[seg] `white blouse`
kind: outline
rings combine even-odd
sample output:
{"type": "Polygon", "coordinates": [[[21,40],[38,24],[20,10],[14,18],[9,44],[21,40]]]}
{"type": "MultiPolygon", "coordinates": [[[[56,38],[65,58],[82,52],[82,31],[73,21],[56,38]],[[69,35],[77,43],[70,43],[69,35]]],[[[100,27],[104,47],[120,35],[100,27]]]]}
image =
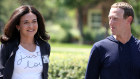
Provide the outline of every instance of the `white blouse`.
{"type": "Polygon", "coordinates": [[[12,79],[42,79],[42,74],[43,68],[41,56],[40,50],[39,46],[36,46],[36,50],[33,52],[31,52],[27,50],[20,45],[19,44],[19,48],[16,53],[14,65],[14,69],[12,77],[12,79]]]}

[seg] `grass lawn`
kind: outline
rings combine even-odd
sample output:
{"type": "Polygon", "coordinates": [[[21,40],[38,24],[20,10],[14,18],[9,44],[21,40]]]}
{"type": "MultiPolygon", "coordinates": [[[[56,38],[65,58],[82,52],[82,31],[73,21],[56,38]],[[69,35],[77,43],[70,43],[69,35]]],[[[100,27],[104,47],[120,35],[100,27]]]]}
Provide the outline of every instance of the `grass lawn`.
{"type": "Polygon", "coordinates": [[[65,62],[66,60],[70,58],[75,58],[73,59],[78,60],[79,57],[81,60],[82,57],[87,59],[84,60],[88,60],[89,56],[92,46],[93,45],[86,45],[72,44],[68,44],[56,43],[54,44],[50,43],[51,47],[50,62],[50,63],[58,59],[65,62]]]}
{"type": "Polygon", "coordinates": [[[54,43],[56,44],[50,43],[51,47],[51,53],[65,53],[69,54],[67,53],[78,54],[89,53],[91,51],[92,45],[87,45],[73,44],[68,44],[64,43],[66,44],[58,43],[54,43]]]}
{"type": "Polygon", "coordinates": [[[69,58],[74,58],[76,60],[77,59],[78,61],[78,58],[82,58],[82,57],[87,59],[84,60],[88,60],[89,56],[92,46],[93,45],[85,45],[73,44],[69,44],[55,43],[56,44],[50,43],[51,47],[50,62],[50,63],[58,59],[62,61],[64,61],[68,59],[69,58]]]}

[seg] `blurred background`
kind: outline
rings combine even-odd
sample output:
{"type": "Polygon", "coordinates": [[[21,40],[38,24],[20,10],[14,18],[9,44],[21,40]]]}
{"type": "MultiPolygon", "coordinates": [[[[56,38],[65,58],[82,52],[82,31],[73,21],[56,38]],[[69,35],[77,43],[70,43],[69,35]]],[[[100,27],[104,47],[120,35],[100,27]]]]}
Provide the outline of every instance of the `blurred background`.
{"type": "Polygon", "coordinates": [[[49,67],[49,79],[84,79],[87,64],[91,48],[94,43],[105,38],[111,34],[109,29],[108,20],[108,15],[110,8],[110,7],[114,2],[123,1],[130,3],[133,7],[135,11],[135,17],[134,22],[132,25],[132,31],[133,35],[139,39],[140,39],[140,30],[139,32],[140,26],[140,1],[138,0],[0,0],[0,34],[4,33],[3,32],[3,28],[6,23],[15,9],[21,5],[31,5],[38,9],[43,16],[45,20],[46,28],[46,30],[50,36],[50,38],[49,42],[51,46],[51,51],[49,67]]]}

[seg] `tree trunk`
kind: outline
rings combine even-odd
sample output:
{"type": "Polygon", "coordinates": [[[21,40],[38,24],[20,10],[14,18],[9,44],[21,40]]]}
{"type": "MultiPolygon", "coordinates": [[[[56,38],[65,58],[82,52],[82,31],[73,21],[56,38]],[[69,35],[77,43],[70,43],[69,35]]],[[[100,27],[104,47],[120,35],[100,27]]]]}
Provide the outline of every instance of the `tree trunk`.
{"type": "Polygon", "coordinates": [[[84,38],[83,31],[83,21],[82,23],[83,17],[83,8],[82,7],[78,7],[77,12],[77,22],[78,24],[77,25],[80,32],[81,38],[80,42],[83,43],[83,36],[84,38]]]}
{"type": "Polygon", "coordinates": [[[103,2],[102,7],[102,25],[106,28],[106,32],[105,36],[106,38],[109,34],[108,32],[109,28],[109,25],[108,16],[111,6],[115,1],[113,0],[108,0],[105,2],[103,2]]]}

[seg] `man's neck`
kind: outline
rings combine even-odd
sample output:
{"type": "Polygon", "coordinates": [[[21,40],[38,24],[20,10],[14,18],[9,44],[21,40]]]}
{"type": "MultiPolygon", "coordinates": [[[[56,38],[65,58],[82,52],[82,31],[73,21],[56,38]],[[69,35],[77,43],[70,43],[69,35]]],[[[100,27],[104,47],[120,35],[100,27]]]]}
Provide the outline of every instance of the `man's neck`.
{"type": "Polygon", "coordinates": [[[124,44],[128,42],[130,39],[132,35],[131,32],[130,34],[124,35],[113,35],[115,39],[119,41],[124,44]]]}

